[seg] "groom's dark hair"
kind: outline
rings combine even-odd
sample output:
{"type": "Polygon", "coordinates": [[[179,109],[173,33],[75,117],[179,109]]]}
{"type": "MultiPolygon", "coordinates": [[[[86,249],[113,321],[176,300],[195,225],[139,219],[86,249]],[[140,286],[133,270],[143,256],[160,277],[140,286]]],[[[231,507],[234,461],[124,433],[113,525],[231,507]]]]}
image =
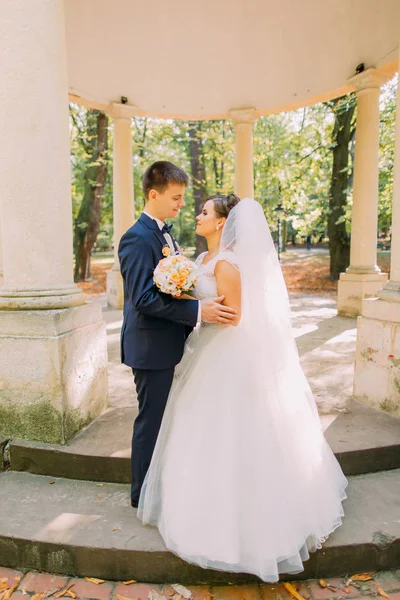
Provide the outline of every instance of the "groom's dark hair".
{"type": "Polygon", "coordinates": [[[187,187],[189,183],[189,177],[181,168],[168,161],[157,161],[148,167],[143,176],[142,181],[143,193],[147,201],[150,190],[153,189],[161,193],[164,192],[168,185],[171,183],[183,184],[187,187]]]}

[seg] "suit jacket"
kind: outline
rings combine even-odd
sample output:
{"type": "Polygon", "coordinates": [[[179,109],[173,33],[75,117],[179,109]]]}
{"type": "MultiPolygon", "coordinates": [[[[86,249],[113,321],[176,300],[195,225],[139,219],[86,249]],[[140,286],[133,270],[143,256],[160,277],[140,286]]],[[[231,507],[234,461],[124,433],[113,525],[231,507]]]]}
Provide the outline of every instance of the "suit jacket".
{"type": "Polygon", "coordinates": [[[160,293],[153,281],[153,273],[159,261],[163,258],[162,249],[167,243],[156,222],[143,213],[138,221],[122,236],[119,247],[120,267],[124,285],[124,316],[121,337],[121,361],[132,368],[154,370],[170,368],[178,364],[183,354],[185,340],[190,330],[197,324],[198,310],[198,302],[191,300],[178,300],[167,294],[160,293]]]}

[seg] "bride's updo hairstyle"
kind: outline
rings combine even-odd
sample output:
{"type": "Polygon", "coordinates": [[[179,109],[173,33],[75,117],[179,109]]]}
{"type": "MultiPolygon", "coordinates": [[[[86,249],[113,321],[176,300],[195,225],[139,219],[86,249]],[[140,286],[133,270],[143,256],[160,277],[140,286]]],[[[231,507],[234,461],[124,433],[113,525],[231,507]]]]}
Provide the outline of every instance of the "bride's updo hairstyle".
{"type": "Polygon", "coordinates": [[[218,194],[210,197],[207,199],[213,201],[214,206],[214,210],[216,214],[217,218],[227,218],[231,210],[240,202],[240,198],[235,194],[232,193],[227,196],[222,194],[218,194]]]}

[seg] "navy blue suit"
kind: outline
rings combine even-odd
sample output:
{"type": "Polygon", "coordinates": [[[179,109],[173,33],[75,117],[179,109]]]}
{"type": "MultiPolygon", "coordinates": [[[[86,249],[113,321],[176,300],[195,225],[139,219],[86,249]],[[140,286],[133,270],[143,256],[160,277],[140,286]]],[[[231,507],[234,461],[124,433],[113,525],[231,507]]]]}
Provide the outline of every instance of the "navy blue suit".
{"type": "Polygon", "coordinates": [[[174,368],[181,360],[187,335],[197,322],[198,312],[198,302],[191,300],[177,300],[158,291],[153,282],[153,273],[159,261],[163,258],[162,249],[167,243],[156,222],[143,213],[138,221],[122,236],[119,247],[120,268],[124,283],[124,317],[121,335],[121,358],[123,363],[132,367],[138,396],[139,413],[135,421],[132,440],[132,503],[137,504],[142,484],[150,463],[173,378],[174,368]]]}

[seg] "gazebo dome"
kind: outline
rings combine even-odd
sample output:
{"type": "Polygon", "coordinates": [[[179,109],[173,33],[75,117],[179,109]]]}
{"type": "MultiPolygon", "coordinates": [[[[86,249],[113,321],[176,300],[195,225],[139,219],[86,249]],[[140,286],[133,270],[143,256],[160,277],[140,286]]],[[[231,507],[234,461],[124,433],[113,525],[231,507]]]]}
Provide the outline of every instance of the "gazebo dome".
{"type": "Polygon", "coordinates": [[[333,2],[281,0],[200,0],[196,3],[185,0],[171,0],[167,3],[149,0],[65,0],[65,12],[70,98],[102,108],[127,96],[129,106],[136,106],[138,115],[194,119],[226,117],[232,108],[253,107],[261,114],[277,112],[332,98],[352,89],[346,82],[360,62],[388,74],[396,72],[397,46],[400,35],[400,1],[393,0],[337,0],[333,2]]]}

